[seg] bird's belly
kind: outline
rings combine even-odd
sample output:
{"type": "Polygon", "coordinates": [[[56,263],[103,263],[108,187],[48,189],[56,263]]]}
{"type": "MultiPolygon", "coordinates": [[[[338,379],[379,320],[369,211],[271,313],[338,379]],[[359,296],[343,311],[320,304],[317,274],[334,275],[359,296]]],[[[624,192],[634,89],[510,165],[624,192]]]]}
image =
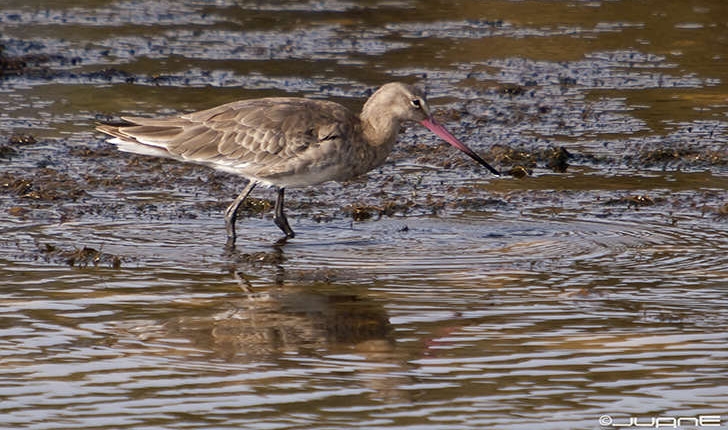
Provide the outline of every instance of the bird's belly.
{"type": "Polygon", "coordinates": [[[325,168],[309,170],[301,172],[293,172],[273,177],[256,178],[261,182],[284,188],[297,188],[315,185],[334,180],[339,181],[348,179],[347,175],[343,174],[340,166],[330,166],[325,168]]]}

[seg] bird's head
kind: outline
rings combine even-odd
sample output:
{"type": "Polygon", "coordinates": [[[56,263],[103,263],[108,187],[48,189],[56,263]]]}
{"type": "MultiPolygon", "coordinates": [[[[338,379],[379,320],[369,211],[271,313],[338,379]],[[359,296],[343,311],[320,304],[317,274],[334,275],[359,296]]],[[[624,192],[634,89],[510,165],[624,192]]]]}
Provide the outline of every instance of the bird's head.
{"type": "Polygon", "coordinates": [[[383,85],[370,97],[370,101],[376,100],[376,106],[387,111],[394,121],[401,122],[413,121],[421,124],[454,147],[468,155],[495,175],[501,174],[486,162],[471,149],[461,142],[434,119],[426,98],[424,92],[417,87],[402,83],[395,82],[383,85]]]}

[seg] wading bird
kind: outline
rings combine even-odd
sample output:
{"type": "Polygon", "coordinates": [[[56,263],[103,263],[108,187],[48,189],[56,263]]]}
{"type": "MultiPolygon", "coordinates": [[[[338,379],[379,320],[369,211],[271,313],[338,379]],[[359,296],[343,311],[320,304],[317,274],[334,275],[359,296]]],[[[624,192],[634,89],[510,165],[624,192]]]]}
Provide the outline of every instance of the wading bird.
{"type": "Polygon", "coordinates": [[[363,174],[383,164],[393,147],[403,122],[418,122],[495,174],[500,173],[434,120],[423,92],[415,87],[401,83],[387,83],[370,96],[359,115],[334,102],[301,98],[277,97],[237,101],[194,113],[162,118],[122,117],[125,123],[120,125],[102,124],[96,129],[113,137],[108,141],[117,145],[121,151],[169,158],[202,164],[247,178],[249,183],[225,211],[228,245],[233,245],[236,237],[235,225],[238,209],[256,185],[274,186],[278,191],[274,211],[274,223],[290,238],[295,237],[284,213],[284,189],[316,185],[328,181],[344,181],[363,174]]]}

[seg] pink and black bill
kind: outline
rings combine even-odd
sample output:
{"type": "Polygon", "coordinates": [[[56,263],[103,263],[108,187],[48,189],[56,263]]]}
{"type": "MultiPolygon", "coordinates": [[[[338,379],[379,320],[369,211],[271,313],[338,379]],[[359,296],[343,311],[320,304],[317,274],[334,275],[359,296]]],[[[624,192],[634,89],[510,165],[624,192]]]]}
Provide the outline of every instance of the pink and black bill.
{"type": "Polygon", "coordinates": [[[435,121],[432,117],[421,121],[421,124],[454,147],[468,155],[495,175],[501,176],[499,172],[485,161],[471,149],[461,142],[441,125],[435,121]]]}

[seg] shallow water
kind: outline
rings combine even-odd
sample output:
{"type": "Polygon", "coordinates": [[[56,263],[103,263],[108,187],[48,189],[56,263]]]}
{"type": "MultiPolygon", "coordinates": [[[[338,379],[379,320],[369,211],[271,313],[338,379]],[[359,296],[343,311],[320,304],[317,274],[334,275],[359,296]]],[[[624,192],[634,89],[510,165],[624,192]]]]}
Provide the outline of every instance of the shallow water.
{"type": "Polygon", "coordinates": [[[0,311],[0,427],[39,429],[80,428],[428,428],[601,429],[659,418],[699,417],[728,427],[728,280],[728,87],[726,6],[723,1],[571,1],[423,2],[413,1],[211,2],[93,1],[30,2],[10,0],[0,5],[0,38],[5,56],[24,60],[23,70],[4,69],[0,82],[0,311]],[[120,115],[165,114],[201,109],[239,98],[286,94],[333,99],[357,110],[369,89],[395,78],[424,84],[442,122],[504,172],[519,166],[530,175],[494,178],[414,126],[404,133],[390,163],[361,180],[288,193],[289,217],[298,237],[282,245],[267,209],[272,192],[256,190],[257,201],[238,223],[239,242],[235,251],[225,250],[222,211],[242,185],[238,179],[200,167],[119,154],[92,131],[94,122],[120,115]],[[571,154],[565,172],[550,163],[559,146],[571,154]]]}

